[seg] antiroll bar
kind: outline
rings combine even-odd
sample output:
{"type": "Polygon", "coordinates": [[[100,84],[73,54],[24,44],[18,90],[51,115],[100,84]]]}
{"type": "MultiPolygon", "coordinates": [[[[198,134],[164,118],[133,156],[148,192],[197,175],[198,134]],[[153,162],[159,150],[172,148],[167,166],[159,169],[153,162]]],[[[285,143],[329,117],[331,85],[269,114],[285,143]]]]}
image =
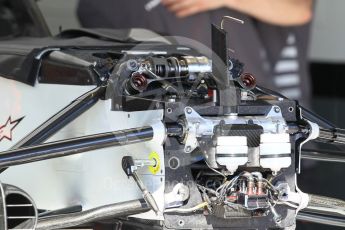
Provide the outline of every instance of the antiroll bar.
{"type": "Polygon", "coordinates": [[[5,168],[11,166],[44,160],[67,156],[89,151],[110,147],[121,146],[144,142],[152,140],[154,135],[154,131],[152,127],[141,127],[143,128],[130,129],[112,132],[103,133],[75,138],[43,144],[42,145],[32,146],[7,151],[0,153],[0,168],[5,168]]]}

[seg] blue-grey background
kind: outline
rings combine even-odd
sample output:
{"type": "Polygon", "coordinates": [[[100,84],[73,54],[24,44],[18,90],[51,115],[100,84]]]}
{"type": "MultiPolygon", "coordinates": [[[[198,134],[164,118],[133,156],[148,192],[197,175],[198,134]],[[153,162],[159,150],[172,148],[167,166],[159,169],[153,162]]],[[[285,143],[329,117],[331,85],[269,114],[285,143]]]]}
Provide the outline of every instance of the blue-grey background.
{"type": "MultiPolygon", "coordinates": [[[[343,15],[344,15],[345,4],[345,0],[318,0],[316,3],[315,16],[312,28],[312,37],[310,51],[310,59],[320,61],[345,62],[345,27],[343,15]]],[[[41,8],[51,30],[55,35],[58,31],[60,25],[63,29],[80,27],[78,21],[75,15],[76,8],[78,0],[40,0],[38,3],[41,8]]]]}

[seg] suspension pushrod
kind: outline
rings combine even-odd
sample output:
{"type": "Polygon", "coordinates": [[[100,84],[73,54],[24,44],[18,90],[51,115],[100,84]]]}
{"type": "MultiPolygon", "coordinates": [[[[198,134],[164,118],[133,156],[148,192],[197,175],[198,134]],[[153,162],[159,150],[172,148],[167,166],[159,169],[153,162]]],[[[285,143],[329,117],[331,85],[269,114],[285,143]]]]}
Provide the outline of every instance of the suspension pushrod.
{"type": "Polygon", "coordinates": [[[86,136],[70,139],[47,143],[41,145],[25,147],[18,149],[11,150],[0,153],[0,168],[23,164],[55,158],[67,156],[109,147],[121,146],[144,142],[152,140],[154,132],[152,127],[141,127],[143,128],[129,129],[86,136]]]}

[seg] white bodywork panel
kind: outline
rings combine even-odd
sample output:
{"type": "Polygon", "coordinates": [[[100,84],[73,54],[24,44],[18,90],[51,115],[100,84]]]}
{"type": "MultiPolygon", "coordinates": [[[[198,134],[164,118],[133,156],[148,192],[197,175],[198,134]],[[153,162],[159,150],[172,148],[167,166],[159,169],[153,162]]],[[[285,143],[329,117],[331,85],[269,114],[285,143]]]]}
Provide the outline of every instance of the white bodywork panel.
{"type": "MultiPolygon", "coordinates": [[[[139,172],[143,181],[155,198],[161,210],[163,210],[164,200],[164,158],[162,145],[164,138],[164,127],[162,123],[163,111],[150,111],[129,113],[123,112],[113,112],[110,108],[110,100],[106,101],[100,101],[93,107],[51,138],[48,142],[73,137],[145,126],[154,125],[155,136],[152,141],[144,143],[121,147],[109,148],[61,158],[12,167],[0,175],[0,180],[5,183],[13,184],[23,189],[31,195],[40,209],[53,210],[81,204],[85,210],[103,205],[135,199],[142,198],[141,192],[132,178],[127,178],[121,167],[122,156],[131,155],[135,159],[148,159],[151,152],[157,152],[160,157],[161,169],[155,176],[146,169],[141,169],[139,172]]],[[[12,141],[5,139],[0,142],[0,151],[9,150],[13,145],[79,96],[96,87],[94,86],[76,86],[41,84],[37,84],[33,87],[0,77],[0,92],[1,102],[0,125],[5,124],[9,116],[14,120],[26,116],[13,131],[13,137],[12,141]]]]}

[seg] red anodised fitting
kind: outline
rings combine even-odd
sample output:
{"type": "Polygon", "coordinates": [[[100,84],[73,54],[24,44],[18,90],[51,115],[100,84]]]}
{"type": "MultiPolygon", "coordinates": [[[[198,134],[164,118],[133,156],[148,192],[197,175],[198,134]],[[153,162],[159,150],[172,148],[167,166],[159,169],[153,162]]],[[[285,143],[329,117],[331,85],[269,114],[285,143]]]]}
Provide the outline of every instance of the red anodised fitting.
{"type": "Polygon", "coordinates": [[[257,190],[256,194],[259,195],[264,195],[264,191],[262,190],[264,190],[263,185],[264,187],[263,178],[263,177],[261,173],[259,172],[253,172],[252,175],[256,178],[257,182],[257,190]]]}
{"type": "Polygon", "coordinates": [[[252,74],[248,73],[243,73],[240,77],[240,85],[244,88],[248,90],[254,89],[256,86],[256,79],[252,74]]]}
{"type": "Polygon", "coordinates": [[[254,191],[255,185],[254,178],[251,173],[247,172],[244,172],[242,175],[243,178],[244,176],[247,180],[247,195],[255,195],[254,191]]]}

